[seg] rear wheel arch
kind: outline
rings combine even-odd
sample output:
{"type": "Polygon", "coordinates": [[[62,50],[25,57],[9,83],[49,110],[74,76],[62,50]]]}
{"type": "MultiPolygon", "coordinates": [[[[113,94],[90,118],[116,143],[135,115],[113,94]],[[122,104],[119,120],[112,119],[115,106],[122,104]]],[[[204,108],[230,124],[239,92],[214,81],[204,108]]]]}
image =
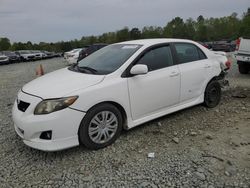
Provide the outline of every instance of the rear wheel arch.
{"type": "Polygon", "coordinates": [[[203,89],[203,93],[205,96],[205,92],[207,87],[212,81],[216,81],[219,80],[219,75],[217,76],[215,76],[211,78],[208,82],[204,84],[203,89]]]}
{"type": "Polygon", "coordinates": [[[212,82],[214,81],[218,81],[219,79],[219,75],[217,76],[215,76],[211,79],[210,80],[207,84],[206,87],[212,82]]]}
{"type": "Polygon", "coordinates": [[[214,77],[208,82],[204,91],[204,102],[203,104],[207,107],[212,108],[218,105],[220,101],[221,97],[221,88],[220,84],[218,80],[220,79],[219,76],[216,76],[214,77]],[[213,103],[209,104],[208,101],[208,96],[211,96],[209,95],[208,95],[208,91],[210,91],[212,87],[213,90],[214,88],[217,93],[214,103],[212,100],[213,103]]]}

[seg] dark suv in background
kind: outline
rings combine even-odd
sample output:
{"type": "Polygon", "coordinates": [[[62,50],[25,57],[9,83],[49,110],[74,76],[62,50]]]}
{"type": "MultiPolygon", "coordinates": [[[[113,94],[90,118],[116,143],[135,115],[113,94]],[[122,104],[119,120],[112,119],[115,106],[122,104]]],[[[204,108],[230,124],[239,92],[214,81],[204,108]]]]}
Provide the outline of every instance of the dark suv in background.
{"type": "Polygon", "coordinates": [[[236,45],[234,41],[226,40],[222,40],[220,41],[216,41],[212,43],[212,50],[216,51],[220,51],[229,52],[235,51],[236,45]]]}
{"type": "Polygon", "coordinates": [[[99,43],[97,44],[90,45],[88,46],[84,46],[82,50],[79,52],[79,56],[77,62],[78,62],[94,52],[108,45],[109,44],[99,43]]]}

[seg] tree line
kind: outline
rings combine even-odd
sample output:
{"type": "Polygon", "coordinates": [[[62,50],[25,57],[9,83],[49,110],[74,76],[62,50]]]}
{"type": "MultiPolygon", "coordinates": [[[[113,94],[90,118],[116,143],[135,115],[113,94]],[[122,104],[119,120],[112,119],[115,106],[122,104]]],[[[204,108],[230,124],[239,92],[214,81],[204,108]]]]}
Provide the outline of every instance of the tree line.
{"type": "Polygon", "coordinates": [[[33,43],[29,41],[25,43],[19,42],[15,42],[11,44],[9,38],[0,38],[0,51],[7,50],[43,50],[59,52],[63,52],[68,51],[75,48],[78,48],[95,43],[105,43],[109,44],[123,41],[139,39],[152,38],[178,38],[189,39],[203,42],[207,41],[228,40],[234,40],[240,37],[250,38],[250,8],[248,8],[247,12],[243,13],[243,16],[239,19],[237,13],[233,13],[229,16],[218,18],[205,18],[201,15],[195,20],[191,18],[184,20],[180,17],[176,17],[169,22],[164,27],[154,26],[146,26],[141,29],[137,28],[131,28],[125,27],[122,29],[115,32],[108,32],[98,36],[83,36],[80,40],[63,41],[52,43],[42,42],[38,43],[33,43]]]}

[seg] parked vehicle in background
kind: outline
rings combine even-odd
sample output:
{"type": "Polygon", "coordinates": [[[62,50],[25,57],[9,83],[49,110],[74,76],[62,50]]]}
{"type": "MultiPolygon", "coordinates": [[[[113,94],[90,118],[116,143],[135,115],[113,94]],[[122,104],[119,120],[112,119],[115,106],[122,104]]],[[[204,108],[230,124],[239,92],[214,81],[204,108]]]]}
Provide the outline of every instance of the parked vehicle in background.
{"type": "Polygon", "coordinates": [[[76,48],[78,49],[74,49],[68,52],[66,52],[64,53],[64,57],[68,64],[69,65],[73,65],[71,64],[77,63],[78,58],[79,56],[79,52],[83,49],[81,48],[76,48]]]}
{"type": "Polygon", "coordinates": [[[232,41],[222,40],[220,41],[216,41],[212,43],[212,50],[217,51],[219,51],[230,52],[235,50],[235,45],[230,42],[232,41]]]}
{"type": "Polygon", "coordinates": [[[20,56],[15,53],[11,51],[4,51],[1,53],[5,55],[9,58],[9,62],[11,63],[20,62],[20,56]]]}
{"type": "Polygon", "coordinates": [[[5,55],[1,52],[0,53],[0,65],[4,64],[8,64],[9,62],[9,57],[5,55]]]}
{"type": "Polygon", "coordinates": [[[212,42],[204,42],[205,46],[209,49],[212,49],[212,42]]]}
{"type": "Polygon", "coordinates": [[[236,49],[236,40],[232,40],[230,43],[231,47],[231,51],[235,51],[236,49]]]}
{"type": "Polygon", "coordinates": [[[204,42],[202,42],[198,41],[198,43],[205,47],[209,49],[209,46],[204,42]]]}
{"type": "Polygon", "coordinates": [[[90,46],[91,45],[86,45],[80,50],[79,55],[77,61],[77,62],[81,60],[78,59],[84,59],[81,57],[85,56],[86,52],[86,51],[90,46]],[[83,56],[83,54],[84,54],[84,55],[83,56]]]}
{"type": "Polygon", "coordinates": [[[20,51],[16,51],[16,54],[20,55],[21,62],[22,61],[28,61],[35,60],[35,55],[28,50],[18,50],[20,51]]]}
{"type": "Polygon", "coordinates": [[[250,39],[242,38],[241,38],[236,42],[237,46],[236,48],[237,50],[235,54],[235,57],[237,61],[239,72],[242,74],[247,74],[250,70],[250,39]]]}
{"type": "Polygon", "coordinates": [[[33,54],[34,54],[35,58],[35,60],[39,60],[44,59],[46,55],[42,52],[38,50],[33,50],[29,51],[33,54]]]}
{"type": "Polygon", "coordinates": [[[40,51],[44,54],[44,58],[53,58],[54,57],[54,53],[52,52],[46,51],[42,50],[44,51],[40,51]]]}
{"type": "Polygon", "coordinates": [[[63,53],[61,52],[54,52],[54,57],[62,57],[63,55],[63,53]]]}
{"type": "Polygon", "coordinates": [[[78,62],[83,59],[89,55],[102,48],[108,45],[103,43],[97,43],[99,44],[94,44],[89,46],[85,48],[80,51],[79,56],[77,62],[78,62]]]}
{"type": "Polygon", "coordinates": [[[26,145],[40,150],[51,151],[61,150],[82,144],[91,149],[100,149],[113,143],[119,136],[123,129],[129,129],[154,119],[201,103],[210,108],[218,106],[221,96],[221,87],[219,81],[225,77],[223,65],[227,65],[228,59],[224,56],[209,50],[198,43],[189,40],[175,39],[146,39],[113,44],[99,50],[73,65],[43,76],[23,86],[19,92],[13,106],[12,115],[16,132],[23,140],[26,145]]]}
{"type": "Polygon", "coordinates": [[[66,52],[64,52],[64,59],[67,59],[69,55],[72,55],[70,54],[74,53],[78,51],[81,51],[83,49],[81,48],[77,48],[66,52]]]}

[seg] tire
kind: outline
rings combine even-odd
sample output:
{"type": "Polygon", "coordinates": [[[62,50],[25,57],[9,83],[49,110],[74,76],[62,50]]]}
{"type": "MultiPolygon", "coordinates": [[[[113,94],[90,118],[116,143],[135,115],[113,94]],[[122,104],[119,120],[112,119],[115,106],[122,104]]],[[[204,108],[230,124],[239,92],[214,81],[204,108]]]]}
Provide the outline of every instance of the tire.
{"type": "Polygon", "coordinates": [[[25,62],[25,61],[24,57],[21,56],[20,60],[21,62],[25,62]]]}
{"type": "Polygon", "coordinates": [[[82,121],[78,132],[79,142],[84,145],[89,149],[93,149],[95,150],[106,147],[107,146],[112,144],[119,136],[122,130],[122,125],[123,121],[121,112],[113,105],[107,103],[103,103],[90,109],[85,116],[82,121]],[[107,124],[106,121],[111,121],[107,124]]]}
{"type": "Polygon", "coordinates": [[[218,81],[213,81],[209,82],[206,88],[204,96],[204,105],[209,108],[213,108],[217,106],[219,103],[221,99],[221,87],[218,81]]]}
{"type": "Polygon", "coordinates": [[[249,70],[249,67],[248,66],[241,63],[238,63],[238,68],[240,73],[243,74],[248,74],[249,70]]]}

